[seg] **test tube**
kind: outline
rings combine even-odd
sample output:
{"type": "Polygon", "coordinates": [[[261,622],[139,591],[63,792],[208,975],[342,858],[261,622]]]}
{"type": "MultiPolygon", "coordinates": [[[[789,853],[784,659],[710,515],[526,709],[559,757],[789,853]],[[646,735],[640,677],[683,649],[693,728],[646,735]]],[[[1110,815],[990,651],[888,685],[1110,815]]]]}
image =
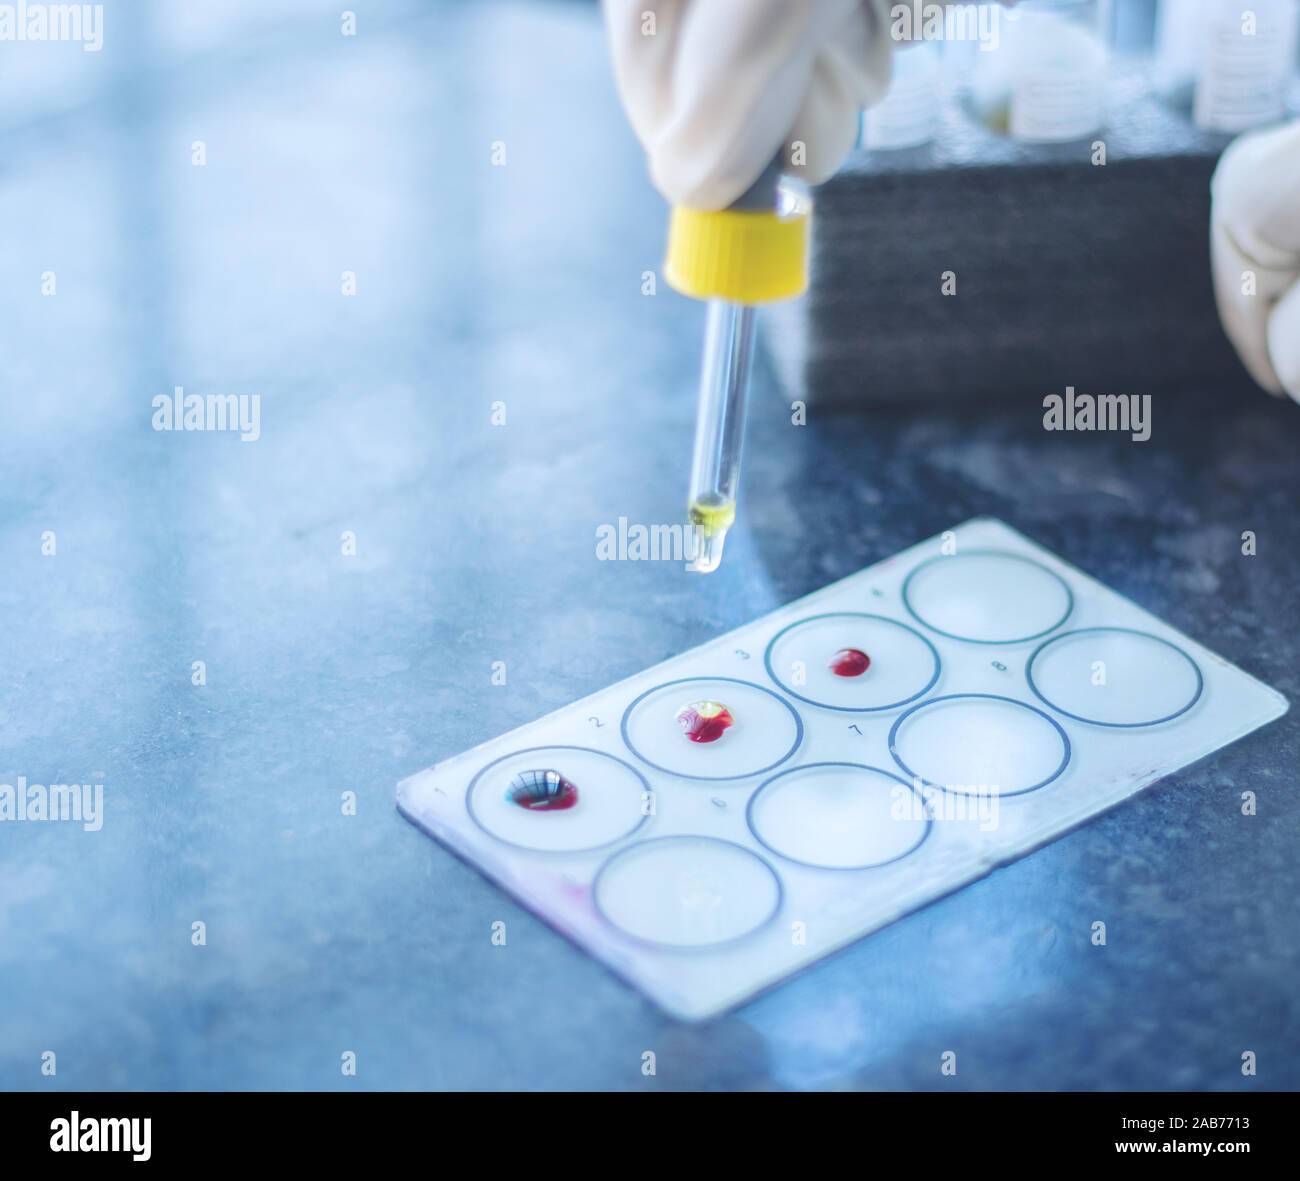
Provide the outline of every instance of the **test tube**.
{"type": "Polygon", "coordinates": [[[990,129],[1025,143],[1067,143],[1099,132],[1104,120],[1109,32],[1112,12],[1110,0],[1023,0],[1014,8],[1000,10],[997,40],[981,44],[969,83],[970,103],[977,117],[990,129]]]}
{"type": "Polygon", "coordinates": [[[1227,0],[1204,0],[1201,10],[1203,24],[1194,105],[1194,122],[1204,129],[1232,134],[1282,121],[1286,115],[1287,94],[1294,70],[1297,30],[1300,25],[1300,7],[1295,0],[1254,0],[1247,8],[1227,0]]]}
{"type": "Polygon", "coordinates": [[[940,55],[937,43],[921,41],[895,53],[893,60],[893,73],[888,91],[878,103],[863,112],[861,118],[860,145],[866,149],[889,150],[919,147],[933,140],[938,120],[940,103],[940,55]]]}
{"type": "Polygon", "coordinates": [[[689,569],[703,574],[716,570],[721,561],[726,534],[734,521],[746,418],[748,384],[754,351],[756,308],[716,299],[708,301],[706,327],[687,517],[694,530],[695,550],[689,569]]]}

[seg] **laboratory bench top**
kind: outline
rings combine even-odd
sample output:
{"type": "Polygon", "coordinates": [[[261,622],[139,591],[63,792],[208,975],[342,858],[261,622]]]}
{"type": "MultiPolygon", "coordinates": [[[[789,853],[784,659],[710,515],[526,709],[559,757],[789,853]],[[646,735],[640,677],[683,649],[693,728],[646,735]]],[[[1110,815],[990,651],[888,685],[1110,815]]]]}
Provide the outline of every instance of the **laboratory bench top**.
{"type": "Polygon", "coordinates": [[[616,102],[595,9],[575,4],[395,5],[352,38],[339,35],[337,7],[301,0],[227,30],[196,29],[166,5],[111,6],[105,46],[28,119],[6,102],[0,140],[0,314],[3,318],[0,547],[5,676],[0,680],[0,783],[103,783],[103,825],[0,823],[0,1087],[27,1089],[1268,1089],[1300,1086],[1298,724],[1294,712],[1035,853],[851,946],[726,1016],[695,1026],[675,1022],[395,812],[397,780],[735,627],[974,515],[995,515],[1294,699],[1300,690],[1296,589],[1300,534],[1300,408],[1240,384],[1155,397],[1151,438],[1043,431],[1041,399],[1000,399],[992,363],[987,405],[795,415],[765,356],[757,364],[740,517],[718,574],[693,577],[676,562],[598,560],[595,533],[603,523],[679,521],[691,442],[703,312],[657,282],[666,217],[616,102]],[[155,399],[174,392],[258,397],[258,433],[154,430],[155,399]]]}

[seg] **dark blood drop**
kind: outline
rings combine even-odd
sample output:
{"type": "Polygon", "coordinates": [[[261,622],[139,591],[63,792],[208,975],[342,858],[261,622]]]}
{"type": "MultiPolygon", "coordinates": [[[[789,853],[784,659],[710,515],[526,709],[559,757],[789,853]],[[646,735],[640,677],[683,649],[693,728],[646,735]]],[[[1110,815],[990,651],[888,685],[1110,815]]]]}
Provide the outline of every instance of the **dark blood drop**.
{"type": "Polygon", "coordinates": [[[508,798],[513,802],[532,811],[558,811],[573,807],[578,801],[578,788],[553,769],[523,770],[512,777],[507,793],[508,798]]]}

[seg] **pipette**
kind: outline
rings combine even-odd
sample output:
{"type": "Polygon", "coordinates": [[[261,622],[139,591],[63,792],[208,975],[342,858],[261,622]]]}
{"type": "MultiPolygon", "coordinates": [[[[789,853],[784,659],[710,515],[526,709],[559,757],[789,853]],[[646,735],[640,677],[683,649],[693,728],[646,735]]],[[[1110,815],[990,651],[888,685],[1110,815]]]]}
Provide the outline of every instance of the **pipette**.
{"type": "Polygon", "coordinates": [[[701,211],[678,207],[673,210],[665,270],[667,282],[685,295],[709,301],[687,515],[695,545],[689,569],[705,574],[718,569],[726,535],[734,521],[756,326],[756,305],[801,295],[807,284],[807,235],[812,205],[805,194],[781,181],[779,157],[735,204],[721,211],[701,211]]]}
{"type": "Polygon", "coordinates": [[[749,373],[752,365],[756,312],[753,306],[712,299],[708,306],[692,468],[688,501],[688,520],[693,529],[695,544],[690,569],[702,573],[712,572],[720,564],[726,533],[734,521],[747,408],[749,373]]]}

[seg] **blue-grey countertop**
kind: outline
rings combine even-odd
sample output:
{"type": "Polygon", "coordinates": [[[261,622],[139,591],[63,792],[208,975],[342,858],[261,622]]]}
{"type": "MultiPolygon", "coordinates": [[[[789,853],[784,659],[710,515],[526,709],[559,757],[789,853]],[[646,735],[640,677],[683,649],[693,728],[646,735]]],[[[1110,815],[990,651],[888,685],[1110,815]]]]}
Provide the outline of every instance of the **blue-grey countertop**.
{"type": "Polygon", "coordinates": [[[1300,412],[1245,385],[1157,398],[1152,439],[1043,432],[1040,404],[991,400],[978,410],[852,414],[796,426],[766,364],[757,374],[741,520],[720,573],[702,580],[670,562],[597,562],[597,525],[680,519],[702,311],[664,288],[642,295],[643,272],[658,270],[665,218],[616,103],[593,10],[574,4],[393,5],[341,37],[337,4],[298,0],[203,23],[172,4],[107,5],[104,50],[6,44],[5,54],[47,53],[0,121],[0,564],[0,782],[103,782],[106,814],[100,832],[67,823],[0,824],[0,1085],[10,1088],[1267,1088],[1300,1086],[1297,722],[1292,714],[1057,842],[846,950],[728,1017],[697,1027],[676,1024],[396,814],[396,781],[979,513],[998,516],[1294,698],[1300,690],[1295,589],[1300,540],[1300,412]],[[188,392],[260,395],[260,437],[152,430],[152,399],[178,385],[188,392]],[[508,920],[509,947],[492,947],[489,923],[508,920]],[[942,1051],[958,1052],[958,1076],[939,1076],[942,1051]],[[1108,946],[1089,944],[1095,919],[1108,923],[1108,946]],[[1241,791],[1257,792],[1258,815],[1241,815],[1241,791]],[[1244,1050],[1258,1054],[1258,1077],[1240,1073],[1244,1050]],[[642,1051],[656,1051],[658,1075],[641,1075],[642,1051]]]}

